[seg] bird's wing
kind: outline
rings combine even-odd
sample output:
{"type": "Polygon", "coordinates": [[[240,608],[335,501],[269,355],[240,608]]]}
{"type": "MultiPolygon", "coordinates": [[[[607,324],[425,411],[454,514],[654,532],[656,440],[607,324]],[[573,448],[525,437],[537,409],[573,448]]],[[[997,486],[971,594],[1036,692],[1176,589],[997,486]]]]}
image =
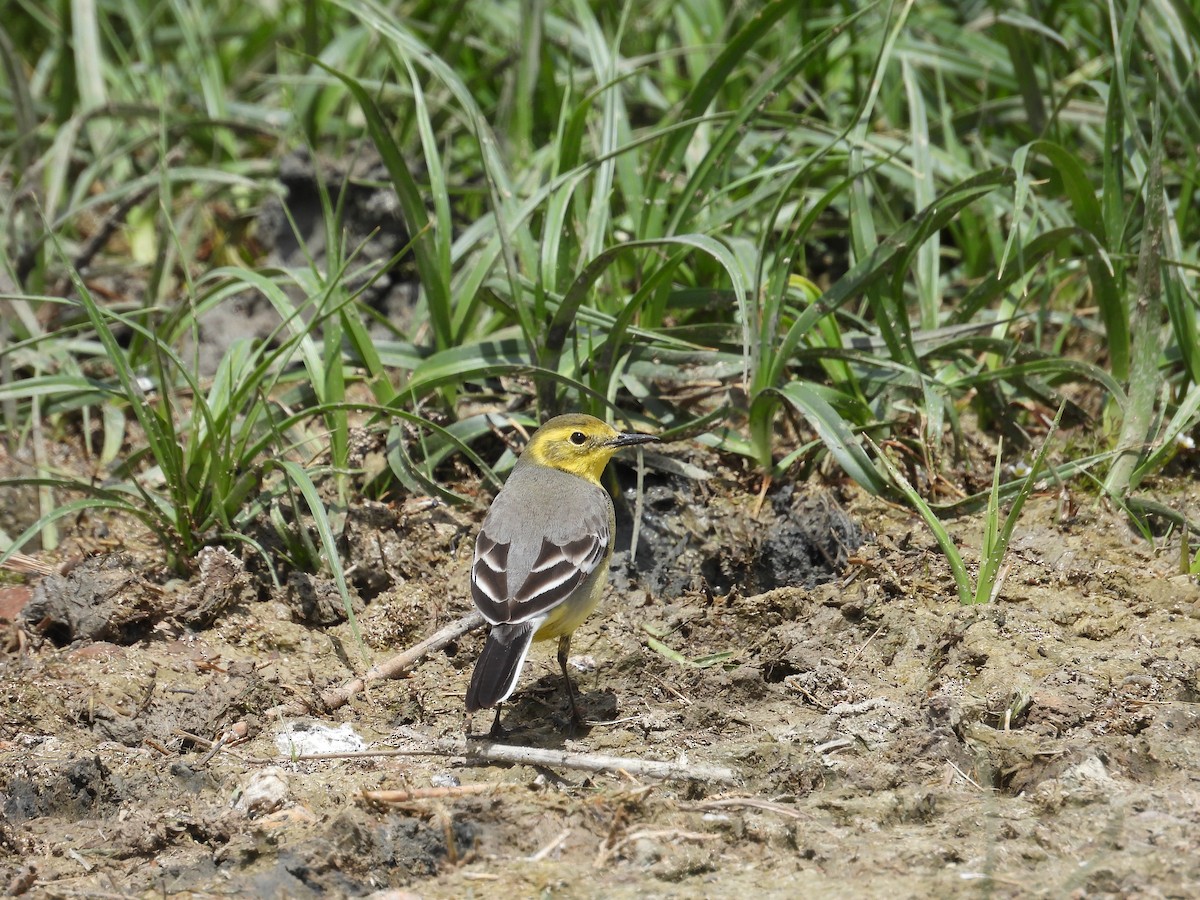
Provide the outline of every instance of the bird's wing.
{"type": "Polygon", "coordinates": [[[486,523],[477,540],[471,575],[471,586],[474,602],[488,620],[494,623],[518,623],[545,613],[565,600],[607,556],[611,540],[606,496],[598,502],[586,504],[584,511],[576,511],[570,526],[565,528],[558,512],[539,511],[539,515],[550,515],[545,528],[527,529],[522,533],[510,535],[493,534],[486,523]]]}
{"type": "Polygon", "coordinates": [[[507,617],[504,613],[508,600],[507,581],[507,560],[512,543],[501,543],[490,538],[485,531],[481,531],[476,540],[474,559],[471,571],[471,590],[473,601],[487,619],[495,624],[506,621],[507,617]]]}

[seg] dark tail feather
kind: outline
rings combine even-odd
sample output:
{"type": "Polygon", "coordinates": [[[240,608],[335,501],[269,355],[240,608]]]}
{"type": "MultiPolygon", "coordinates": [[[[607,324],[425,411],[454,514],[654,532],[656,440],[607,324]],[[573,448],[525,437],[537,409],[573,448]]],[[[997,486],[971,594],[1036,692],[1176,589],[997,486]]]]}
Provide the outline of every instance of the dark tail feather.
{"type": "Polygon", "coordinates": [[[466,695],[466,709],[468,713],[495,706],[507,699],[514,690],[535,632],[533,623],[499,624],[492,627],[482,652],[476,664],[466,695]]]}

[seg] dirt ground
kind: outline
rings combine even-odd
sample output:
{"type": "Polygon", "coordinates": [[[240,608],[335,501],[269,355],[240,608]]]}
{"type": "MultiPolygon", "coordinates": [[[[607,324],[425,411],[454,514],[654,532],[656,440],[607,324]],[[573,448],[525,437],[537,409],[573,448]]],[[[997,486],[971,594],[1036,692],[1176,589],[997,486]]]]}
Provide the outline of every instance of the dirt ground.
{"type": "MultiPolygon", "coordinates": [[[[605,606],[576,634],[572,663],[589,727],[573,734],[551,644],[536,646],[504,718],[508,745],[669,762],[680,777],[700,765],[731,768],[732,783],[527,765],[470,764],[434,742],[463,739],[462,695],[483,637],[478,629],[423,658],[404,679],[376,681],[345,705],[329,710],[318,696],[366,669],[409,647],[470,611],[466,571],[481,512],[415,500],[396,506],[366,503],[348,512],[343,549],[356,594],[360,645],[328,580],[293,572],[276,586],[251,562],[209,549],[189,582],[159,572],[153,552],[126,548],[74,561],[65,573],[9,581],[0,592],[0,890],[37,897],[297,897],[338,896],[784,897],[1200,897],[1200,589],[1179,571],[1178,544],[1153,548],[1089,495],[1038,494],[1026,505],[997,602],[971,609],[959,606],[947,566],[917,517],[844,487],[775,486],[760,509],[749,484],[694,448],[667,445],[665,454],[709,470],[709,481],[667,474],[652,459],[636,563],[620,553],[605,606]],[[380,803],[363,792],[408,789],[407,799],[380,803]],[[312,751],[350,755],[305,760],[312,751]]],[[[1195,516],[1200,490],[1185,478],[1155,484],[1157,495],[1195,516]]],[[[967,557],[980,545],[978,519],[951,525],[967,557]]]]}

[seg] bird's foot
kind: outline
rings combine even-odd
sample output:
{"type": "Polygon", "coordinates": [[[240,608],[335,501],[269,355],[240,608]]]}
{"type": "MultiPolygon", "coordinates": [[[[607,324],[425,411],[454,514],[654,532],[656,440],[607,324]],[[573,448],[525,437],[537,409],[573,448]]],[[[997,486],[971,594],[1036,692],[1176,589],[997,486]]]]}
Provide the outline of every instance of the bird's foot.
{"type": "Polygon", "coordinates": [[[466,740],[498,740],[507,737],[511,732],[500,724],[500,707],[497,706],[495,716],[491,726],[486,733],[474,733],[472,728],[473,722],[473,714],[469,713],[465,716],[464,729],[466,740]]]}
{"type": "Polygon", "coordinates": [[[488,737],[493,740],[500,740],[508,736],[509,730],[503,727],[500,721],[501,707],[497,704],[495,717],[491,727],[488,733],[488,737]]]}

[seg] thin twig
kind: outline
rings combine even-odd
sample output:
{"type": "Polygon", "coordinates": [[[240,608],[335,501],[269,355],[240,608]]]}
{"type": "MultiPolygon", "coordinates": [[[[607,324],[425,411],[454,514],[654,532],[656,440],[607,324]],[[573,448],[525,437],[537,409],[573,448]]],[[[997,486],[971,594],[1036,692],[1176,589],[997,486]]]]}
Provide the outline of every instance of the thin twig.
{"type": "Polygon", "coordinates": [[[637,460],[636,471],[637,477],[633,523],[630,546],[629,564],[632,569],[636,561],[645,497],[644,492],[644,478],[646,466],[642,450],[639,446],[637,453],[637,460]]]}
{"type": "MultiPolygon", "coordinates": [[[[473,612],[446,626],[423,641],[381,664],[374,666],[363,675],[355,678],[337,688],[327,690],[319,696],[326,711],[332,711],[346,704],[351,697],[363,690],[366,685],[377,680],[398,678],[407,673],[425,656],[442,648],[485,623],[479,612],[473,612]]],[[[267,715],[274,717],[305,714],[309,711],[304,701],[291,701],[269,709],[267,715]]]]}
{"type": "MultiPolygon", "coordinates": [[[[563,751],[500,744],[486,740],[473,740],[457,747],[453,752],[471,761],[565,768],[584,771],[617,773],[624,772],[634,776],[673,780],[688,780],[729,783],[737,780],[734,771],[725,767],[701,764],[692,765],[681,763],[592,754],[576,754],[563,751]]],[[[438,746],[453,744],[449,741],[441,741],[438,746]]]]}
{"type": "Polygon", "coordinates": [[[0,567],[20,574],[44,576],[52,574],[58,571],[57,567],[43,562],[34,557],[19,553],[13,553],[0,567]]]}
{"type": "Polygon", "coordinates": [[[377,680],[397,678],[405,674],[427,655],[444,647],[471,631],[482,626],[484,622],[481,613],[473,612],[446,626],[425,640],[382,664],[372,667],[364,676],[357,678],[337,689],[324,692],[320,697],[328,710],[339,708],[368,683],[377,680]]]}
{"type": "Polygon", "coordinates": [[[772,482],[771,474],[767,473],[763,478],[760,490],[751,514],[751,520],[757,521],[763,507],[767,494],[772,482]]]}
{"type": "Polygon", "coordinates": [[[415,800],[440,799],[451,797],[482,794],[496,791],[503,786],[487,784],[469,784],[440,787],[380,790],[362,790],[362,797],[369,801],[380,803],[405,803],[415,800]]]}
{"type": "Polygon", "coordinates": [[[238,722],[218,735],[216,740],[212,742],[207,752],[196,764],[196,768],[204,767],[222,748],[244,742],[249,734],[249,728],[246,722],[238,722]]]}
{"type": "Polygon", "coordinates": [[[375,750],[345,751],[289,755],[288,760],[294,762],[327,761],[345,759],[393,758],[411,756],[438,755],[440,751],[432,749],[424,750],[382,749],[375,750]]]}
{"type": "Polygon", "coordinates": [[[185,738],[200,746],[207,748],[213,748],[214,742],[200,736],[176,727],[174,731],[175,734],[185,738]]]}
{"type": "Polygon", "coordinates": [[[874,639],[882,632],[884,626],[880,625],[874,632],[846,663],[847,668],[857,661],[858,659],[869,646],[874,639]]]}
{"type": "Polygon", "coordinates": [[[709,811],[725,808],[749,808],[769,812],[796,819],[804,819],[811,818],[795,808],[760,798],[748,797],[729,797],[703,801],[698,803],[679,806],[683,809],[698,811],[709,811]]]}
{"type": "Polygon", "coordinates": [[[290,758],[294,761],[321,761],[338,759],[423,756],[427,755],[461,757],[469,762],[514,764],[610,773],[670,780],[689,780],[731,783],[736,781],[736,774],[730,768],[700,764],[695,765],[594,754],[575,754],[561,751],[501,744],[487,740],[434,739],[423,735],[411,728],[400,728],[401,733],[429,744],[426,748],[357,751],[299,755],[290,758]]]}
{"type": "Polygon", "coordinates": [[[551,841],[532,855],[526,858],[526,862],[533,863],[540,862],[548,857],[563,845],[572,833],[570,828],[566,828],[561,832],[551,841]]]}
{"type": "Polygon", "coordinates": [[[981,791],[987,790],[974,779],[951,760],[947,759],[946,762],[957,774],[977,789],[981,791]]]}

